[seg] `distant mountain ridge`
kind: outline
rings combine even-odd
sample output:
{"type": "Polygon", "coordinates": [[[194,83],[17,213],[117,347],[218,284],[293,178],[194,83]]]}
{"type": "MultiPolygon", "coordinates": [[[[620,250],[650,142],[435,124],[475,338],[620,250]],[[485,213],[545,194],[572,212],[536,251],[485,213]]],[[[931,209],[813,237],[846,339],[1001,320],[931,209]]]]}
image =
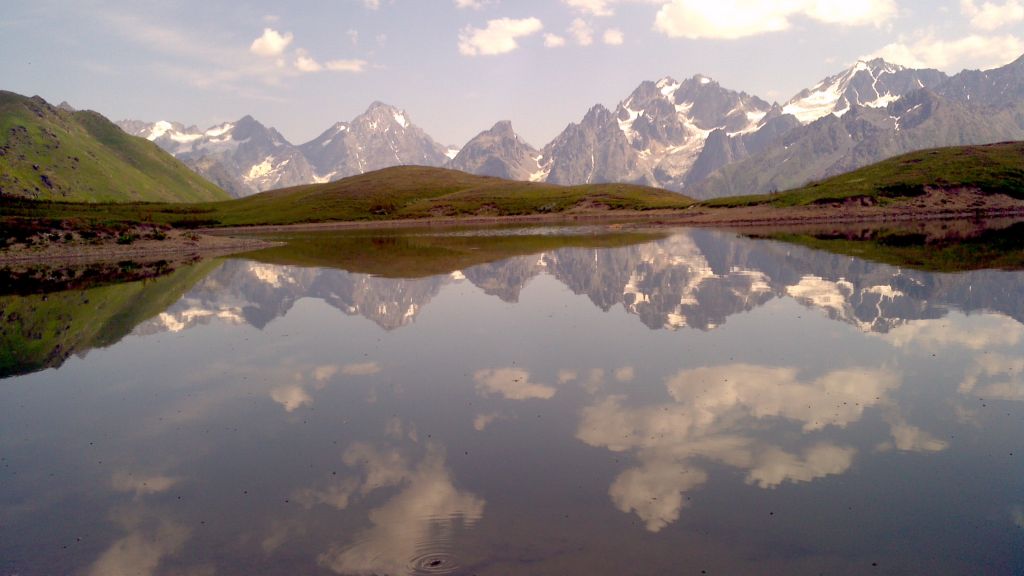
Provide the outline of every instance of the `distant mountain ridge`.
{"type": "Polygon", "coordinates": [[[612,110],[598,103],[539,150],[525,143],[506,120],[479,134],[459,150],[441,146],[411,121],[402,109],[376,102],[350,122],[338,122],[312,141],[296,146],[249,117],[203,131],[171,122],[120,122],[125,131],[148,138],[236,196],[298,184],[330,181],[384,167],[409,164],[453,168],[475,174],[567,185],[618,182],[656,186],[702,198],[786,189],[918,149],[1024,139],[1024,61],[1023,57],[1006,66],[988,71],[965,71],[951,77],[937,70],[907,68],[878,59],[861,61],[778,104],[722,87],[717,81],[699,74],[680,82],[670,77],[642,83],[612,110]],[[244,139],[234,133],[243,124],[252,124],[244,139]]]}

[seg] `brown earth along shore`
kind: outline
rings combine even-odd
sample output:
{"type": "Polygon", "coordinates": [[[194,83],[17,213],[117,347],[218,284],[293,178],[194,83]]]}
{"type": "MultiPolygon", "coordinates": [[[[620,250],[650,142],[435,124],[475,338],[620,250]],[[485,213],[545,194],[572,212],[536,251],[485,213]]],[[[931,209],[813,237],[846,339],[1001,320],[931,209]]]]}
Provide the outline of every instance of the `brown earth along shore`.
{"type": "Polygon", "coordinates": [[[562,213],[514,216],[477,216],[419,219],[328,222],[199,229],[192,231],[170,230],[164,240],[139,240],[127,246],[114,243],[68,245],[56,242],[34,247],[18,246],[12,249],[0,250],[0,265],[35,263],[73,263],[130,260],[164,259],[183,260],[226,255],[260,249],[276,244],[253,236],[289,232],[498,226],[507,225],[584,224],[634,225],[645,227],[682,226],[734,229],[773,229],[781,231],[813,225],[901,223],[932,220],[969,220],[1024,217],[1024,202],[1001,194],[984,194],[970,190],[948,191],[930,190],[924,195],[884,205],[867,204],[857,200],[825,205],[778,207],[764,205],[718,208],[697,205],[681,210],[628,211],[587,208],[562,213]]]}

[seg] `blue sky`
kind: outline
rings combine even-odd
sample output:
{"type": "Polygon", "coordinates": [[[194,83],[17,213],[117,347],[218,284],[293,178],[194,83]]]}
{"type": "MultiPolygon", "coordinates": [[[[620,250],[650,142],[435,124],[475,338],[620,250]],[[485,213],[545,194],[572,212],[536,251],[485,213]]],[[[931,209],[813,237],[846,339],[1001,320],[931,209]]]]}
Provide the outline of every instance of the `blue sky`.
{"type": "Polygon", "coordinates": [[[732,88],[781,102],[861,58],[879,55],[900,64],[956,72],[964,68],[989,68],[1007,63],[1024,53],[1024,0],[783,0],[772,2],[737,0],[332,0],[295,2],[8,0],[0,14],[0,88],[96,110],[113,119],[173,120],[204,127],[250,114],[296,143],[307,141],[338,120],[350,120],[376,99],[404,108],[414,122],[444,144],[460,145],[498,120],[508,119],[527,141],[542,146],[597,102],[612,107],[644,80],[705,74],[732,88]]]}

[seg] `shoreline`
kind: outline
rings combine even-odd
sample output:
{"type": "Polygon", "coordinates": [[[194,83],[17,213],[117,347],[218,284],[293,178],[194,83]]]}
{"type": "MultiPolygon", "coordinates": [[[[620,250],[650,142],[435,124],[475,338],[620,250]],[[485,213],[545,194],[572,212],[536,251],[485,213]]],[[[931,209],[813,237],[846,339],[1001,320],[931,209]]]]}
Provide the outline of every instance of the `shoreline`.
{"type": "Polygon", "coordinates": [[[319,222],[273,225],[238,226],[195,229],[200,234],[230,237],[235,234],[252,235],[292,232],[470,227],[485,227],[506,225],[585,224],[637,224],[659,226],[682,226],[729,229],[786,227],[812,225],[902,223],[918,221],[965,220],[1024,217],[1024,202],[1001,195],[986,195],[966,191],[958,195],[955,202],[951,202],[946,194],[932,193],[894,205],[884,206],[849,203],[824,206],[820,205],[785,207],[763,205],[713,208],[698,206],[680,210],[625,211],[615,210],[596,210],[513,216],[474,216],[413,219],[319,222]]]}
{"type": "Polygon", "coordinates": [[[70,244],[53,241],[42,247],[22,246],[0,250],[0,266],[80,264],[129,260],[142,261],[170,260],[181,261],[223,256],[266,248],[281,244],[257,236],[295,232],[320,232],[362,230],[388,230],[529,225],[595,225],[653,227],[695,227],[731,230],[773,230],[782,231],[819,226],[905,224],[914,222],[969,221],[1005,218],[1024,218],[1024,202],[999,194],[989,195],[963,190],[955,194],[934,192],[885,206],[848,202],[841,204],[777,207],[765,205],[730,207],[708,207],[699,205],[679,210],[626,211],[614,210],[582,210],[551,214],[538,214],[515,216],[474,216],[362,221],[345,221],[169,230],[164,240],[140,239],[126,246],[111,242],[70,244]]]}
{"type": "Polygon", "coordinates": [[[77,265],[125,261],[148,262],[163,260],[173,263],[223,256],[275,246],[279,243],[253,238],[242,238],[192,233],[188,231],[171,230],[167,232],[167,238],[163,240],[144,239],[125,245],[107,242],[98,244],[64,244],[56,241],[42,248],[23,247],[13,250],[0,250],[0,267],[19,267],[35,265],[77,265]]]}

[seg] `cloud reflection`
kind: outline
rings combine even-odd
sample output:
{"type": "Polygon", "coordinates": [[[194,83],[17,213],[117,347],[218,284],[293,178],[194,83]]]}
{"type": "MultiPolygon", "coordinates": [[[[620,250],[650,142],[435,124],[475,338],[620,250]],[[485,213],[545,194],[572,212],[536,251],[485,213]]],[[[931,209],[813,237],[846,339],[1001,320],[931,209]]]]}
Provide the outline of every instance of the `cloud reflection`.
{"type": "Polygon", "coordinates": [[[346,464],[363,466],[366,478],[359,492],[367,493],[382,486],[402,485],[402,490],[385,503],[369,512],[370,527],[359,533],[351,544],[335,547],[320,556],[319,564],[340,574],[403,574],[408,572],[410,561],[428,547],[443,545],[451,531],[459,525],[470,526],[483,517],[484,500],[472,494],[457,489],[446,465],[445,451],[440,445],[430,444],[422,461],[414,468],[407,467],[407,461],[394,450],[376,448],[360,443],[345,453],[346,464]]]}
{"type": "Polygon", "coordinates": [[[977,396],[983,398],[1017,401],[1024,401],[1024,358],[997,354],[989,354],[976,359],[974,365],[967,372],[958,389],[961,394],[977,396]]]}
{"type": "Polygon", "coordinates": [[[148,518],[140,512],[124,510],[118,513],[115,519],[129,531],[127,535],[117,540],[93,563],[88,572],[89,576],[106,576],[121,575],[148,576],[156,574],[160,564],[163,559],[180,551],[189,536],[189,530],[184,526],[163,518],[148,518]]]}
{"type": "Polygon", "coordinates": [[[515,368],[481,369],[474,374],[474,379],[477,383],[477,391],[483,395],[498,395],[511,400],[548,399],[552,398],[556,392],[555,388],[542,384],[530,382],[530,373],[526,370],[515,368]]]}
{"type": "Polygon", "coordinates": [[[835,370],[813,380],[802,380],[795,368],[736,364],[679,371],[666,381],[666,389],[674,402],[640,407],[627,405],[627,397],[613,394],[584,408],[576,436],[586,444],[619,452],[634,451],[640,464],[621,473],[613,482],[608,492],[617,509],[637,514],[654,533],[676,520],[685,504],[683,495],[708,481],[708,474],[699,463],[709,460],[747,471],[746,483],[763,488],[774,488],[786,482],[807,482],[850,469],[856,449],[820,440],[793,451],[767,441],[764,427],[774,420],[800,423],[805,435],[818,432],[829,426],[842,428],[861,419],[865,408],[885,403],[887,394],[899,386],[899,376],[887,370],[835,370]]]}

